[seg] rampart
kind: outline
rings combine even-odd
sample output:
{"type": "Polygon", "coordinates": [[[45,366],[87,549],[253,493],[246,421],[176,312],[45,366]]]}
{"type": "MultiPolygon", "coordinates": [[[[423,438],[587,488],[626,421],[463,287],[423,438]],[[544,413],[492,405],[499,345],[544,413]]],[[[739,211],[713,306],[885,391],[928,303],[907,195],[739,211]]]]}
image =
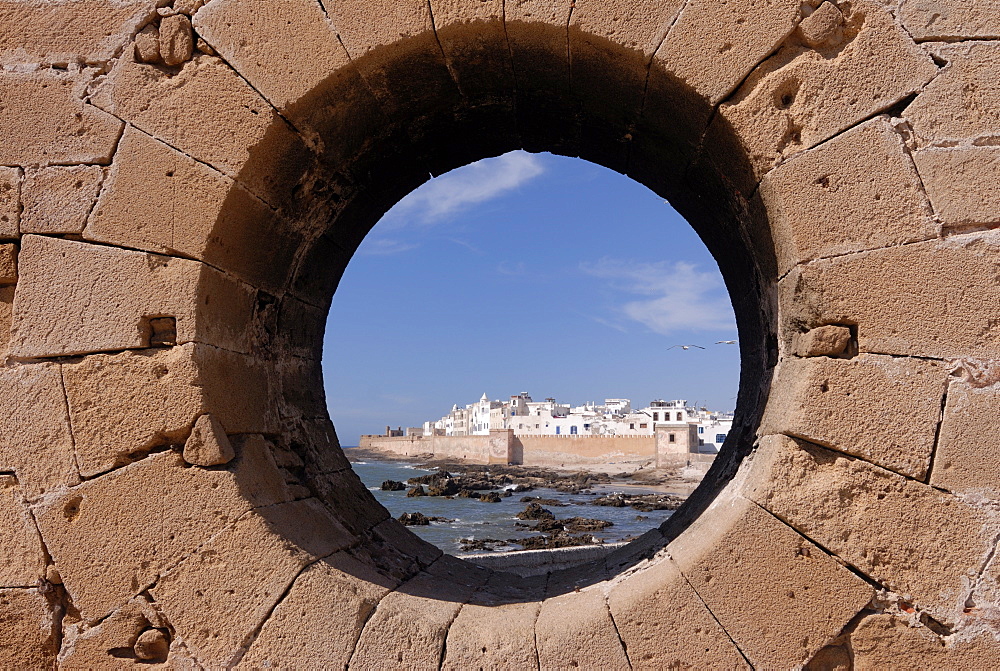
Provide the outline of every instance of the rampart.
{"type": "MultiPolygon", "coordinates": [[[[1000,457],[997,447],[1000,389],[1000,13],[994,3],[963,0],[323,0],[4,0],[0,5],[0,659],[3,668],[116,668],[154,664],[211,668],[966,668],[1000,668],[1000,457]],[[393,521],[351,471],[328,416],[320,360],[328,309],[349,260],[380,215],[430,176],[517,148],[581,157],[627,175],[673,203],[711,249],[729,288],[739,328],[741,375],[734,429],[701,486],[663,526],[587,565],[527,580],[446,556],[393,521]]],[[[616,220],[607,235],[629,234],[616,220]]]]}

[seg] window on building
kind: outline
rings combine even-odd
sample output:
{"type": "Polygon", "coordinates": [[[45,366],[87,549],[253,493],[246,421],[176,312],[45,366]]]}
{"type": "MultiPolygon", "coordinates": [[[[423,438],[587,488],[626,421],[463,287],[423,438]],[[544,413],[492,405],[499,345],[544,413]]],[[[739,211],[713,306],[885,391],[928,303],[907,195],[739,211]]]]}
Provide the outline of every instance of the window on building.
{"type": "Polygon", "coordinates": [[[676,442],[675,436],[676,435],[672,433],[668,435],[669,439],[669,442],[672,443],[676,442]]]}
{"type": "Polygon", "coordinates": [[[648,425],[645,423],[641,423],[640,425],[640,429],[643,429],[647,428],[648,425]]]}
{"type": "Polygon", "coordinates": [[[570,427],[570,433],[574,435],[575,435],[578,433],[576,424],[570,427]]]}
{"type": "Polygon", "coordinates": [[[699,446],[705,445],[704,444],[704,439],[699,439],[699,446]]]}
{"type": "Polygon", "coordinates": [[[703,426],[699,426],[698,428],[698,432],[699,434],[703,434],[704,432],[704,428],[703,426]]]}
{"type": "Polygon", "coordinates": [[[539,429],[540,424],[539,426],[539,424],[535,424],[535,429],[539,429]]]}
{"type": "Polygon", "coordinates": [[[683,421],[683,417],[682,413],[678,412],[677,414],[676,412],[676,418],[678,422],[683,421]]]}
{"type": "Polygon", "coordinates": [[[715,443],[722,443],[725,441],[727,434],[716,434],[715,439],[715,443]]]}
{"type": "Polygon", "coordinates": [[[583,426],[585,430],[589,430],[591,426],[591,424],[586,424],[586,422],[583,426]]]}
{"type": "Polygon", "coordinates": [[[654,422],[659,420],[659,413],[657,412],[653,412],[653,418],[654,422]]]}
{"type": "Polygon", "coordinates": [[[632,431],[633,430],[635,429],[635,425],[634,423],[630,423],[629,427],[632,431]]]}
{"type": "Polygon", "coordinates": [[[556,435],[560,435],[561,431],[560,432],[561,427],[557,426],[555,431],[556,435]]]}

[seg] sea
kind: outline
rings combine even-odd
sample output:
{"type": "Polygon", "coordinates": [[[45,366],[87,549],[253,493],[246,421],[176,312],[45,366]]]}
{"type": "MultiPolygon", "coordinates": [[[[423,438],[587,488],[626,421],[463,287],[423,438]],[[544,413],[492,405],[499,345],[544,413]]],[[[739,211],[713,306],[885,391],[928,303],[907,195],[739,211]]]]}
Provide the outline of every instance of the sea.
{"type": "MultiPolygon", "coordinates": [[[[419,512],[426,516],[444,517],[455,521],[431,523],[427,526],[409,526],[411,531],[450,554],[463,555],[460,540],[464,538],[505,540],[538,536],[535,532],[517,526],[516,514],[524,510],[527,504],[521,501],[522,497],[532,496],[555,500],[569,504],[565,507],[545,506],[559,519],[574,517],[592,518],[610,521],[614,525],[601,531],[593,532],[593,536],[607,543],[629,540],[663,523],[674,511],[639,512],[630,507],[620,508],[593,505],[589,502],[600,496],[615,492],[626,491],[631,494],[662,493],[656,490],[636,486],[596,485],[589,494],[569,494],[546,488],[537,488],[529,492],[514,493],[497,504],[464,498],[422,497],[407,498],[405,491],[381,491],[380,484],[387,480],[402,481],[434,472],[411,464],[392,461],[377,461],[367,454],[363,460],[352,460],[353,469],[379,502],[396,518],[405,513],[419,512]]],[[[520,549],[519,545],[513,544],[497,549],[506,550],[520,549]]],[[[349,448],[344,451],[351,458],[349,448]]]]}

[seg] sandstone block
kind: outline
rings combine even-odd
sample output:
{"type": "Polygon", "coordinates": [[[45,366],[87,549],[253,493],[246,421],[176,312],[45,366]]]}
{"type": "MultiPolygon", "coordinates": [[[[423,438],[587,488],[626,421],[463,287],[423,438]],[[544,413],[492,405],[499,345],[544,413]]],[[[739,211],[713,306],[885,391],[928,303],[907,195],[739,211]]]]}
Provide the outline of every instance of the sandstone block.
{"type": "Polygon", "coordinates": [[[947,493],[861,461],[781,437],[764,437],[751,471],[754,483],[747,495],[864,574],[898,594],[943,623],[955,623],[965,605],[971,583],[991,549],[996,530],[983,511],[947,493]]]}
{"type": "Polygon", "coordinates": [[[44,551],[37,529],[25,503],[21,490],[13,476],[5,475],[0,477],[0,547],[4,547],[4,561],[0,568],[0,588],[19,587],[34,587],[46,574],[46,563],[44,551]]]}
{"type": "Polygon", "coordinates": [[[184,445],[183,458],[189,464],[208,467],[227,463],[235,457],[235,452],[221,424],[210,414],[200,415],[195,423],[191,433],[184,445]]]}
{"type": "Polygon", "coordinates": [[[993,279],[999,270],[1000,231],[950,236],[945,239],[860,253],[814,262],[793,271],[779,282],[779,302],[782,307],[781,336],[788,348],[794,333],[830,323],[856,324],[859,351],[946,358],[967,357],[987,359],[1000,358],[1000,326],[993,317],[1000,294],[1000,286],[993,279]],[[968,277],[982,278],[970,284],[968,277]]]}
{"type": "Polygon", "coordinates": [[[243,353],[249,350],[246,329],[253,313],[254,296],[250,288],[201,263],[188,260],[32,235],[23,237],[18,267],[22,278],[15,297],[12,350],[16,357],[58,356],[151,346],[149,318],[172,317],[176,320],[177,343],[202,342],[243,353]]]}
{"type": "Polygon", "coordinates": [[[148,25],[136,34],[135,41],[135,55],[137,60],[144,63],[156,63],[161,61],[159,29],[153,25],[148,25]]]}
{"type": "Polygon", "coordinates": [[[936,65],[902,31],[884,8],[872,2],[860,1],[852,4],[845,26],[845,44],[823,51],[788,45],[753,73],[730,100],[720,108],[720,117],[715,123],[729,123],[741,136],[758,178],[791,154],[810,148],[918,91],[937,73],[936,65]]]}
{"type": "Polygon", "coordinates": [[[22,187],[23,211],[21,215],[20,229],[22,233],[57,234],[79,234],[83,232],[89,214],[97,198],[103,176],[101,166],[71,166],[67,167],[52,167],[26,171],[22,187]]]}
{"type": "Polygon", "coordinates": [[[686,666],[703,666],[717,668],[750,668],[740,652],[669,557],[661,554],[645,566],[624,579],[614,583],[608,596],[610,611],[633,668],[682,668],[686,666]]]}
{"type": "Polygon", "coordinates": [[[844,16],[840,9],[832,2],[826,1],[821,4],[810,14],[802,19],[798,28],[802,41],[808,46],[813,48],[834,47],[840,44],[843,40],[844,16]]]}
{"type": "Polygon", "coordinates": [[[0,589],[0,666],[7,668],[54,668],[58,645],[58,624],[48,600],[36,589],[0,589]]]}
{"type": "Polygon", "coordinates": [[[995,7],[988,3],[965,2],[961,0],[906,0],[900,8],[900,17],[909,32],[917,39],[992,38],[1000,37],[1000,20],[995,7]]]}
{"type": "Polygon", "coordinates": [[[850,360],[825,358],[785,359],[779,364],[772,393],[759,430],[763,433],[786,434],[850,454],[910,477],[923,479],[928,471],[949,372],[940,362],[917,359],[862,355],[850,360]]]}
{"type": "Polygon", "coordinates": [[[277,424],[265,373],[261,365],[244,356],[210,347],[187,345],[164,350],[148,350],[109,355],[97,355],[64,364],[65,389],[73,424],[77,460],[84,475],[90,477],[142,457],[152,449],[184,442],[199,415],[210,413],[233,433],[276,432],[277,424]],[[96,403],[93,399],[114,399],[114,402],[96,403]]]}
{"type": "Polygon", "coordinates": [[[496,54],[509,54],[504,21],[505,4],[503,0],[487,0],[477,3],[468,3],[461,0],[431,0],[431,9],[435,28],[450,71],[456,79],[464,98],[470,101],[492,101],[503,100],[505,105],[514,98],[514,70],[509,56],[497,58],[496,54]]]}
{"type": "Polygon", "coordinates": [[[307,151],[302,141],[265,100],[221,60],[202,54],[183,64],[178,73],[135,62],[130,53],[118,61],[91,99],[94,105],[130,122],[139,129],[240,182],[259,197],[275,206],[288,195],[310,162],[307,151]]]}
{"type": "Polygon", "coordinates": [[[567,594],[543,601],[535,627],[535,633],[539,667],[547,669],[587,668],[591,667],[610,670],[631,668],[614,622],[609,614],[606,595],[602,589],[588,589],[580,592],[567,594]]]}
{"type": "Polygon", "coordinates": [[[137,639],[133,649],[137,659],[145,661],[156,662],[161,662],[166,661],[169,649],[169,643],[165,633],[157,629],[146,629],[137,639]]]}
{"type": "Polygon", "coordinates": [[[947,145],[969,139],[994,144],[989,138],[1000,134],[1000,92],[995,84],[997,70],[1000,66],[1000,46],[995,42],[972,42],[970,43],[933,45],[933,53],[947,64],[936,78],[930,82],[905,111],[904,116],[909,122],[919,145],[947,145]]]}
{"type": "MultiPolygon", "coordinates": [[[[259,460],[238,458],[228,469],[190,469],[178,453],[170,451],[155,455],[45,499],[34,508],[43,539],[83,620],[90,623],[113,611],[156,582],[165,573],[253,507],[275,505],[271,487],[261,491],[253,485],[261,479],[252,469],[260,464],[259,460]]],[[[227,583],[218,583],[222,590],[227,583]]]]}
{"type": "Polygon", "coordinates": [[[985,225],[995,225],[999,219],[997,213],[1000,206],[1000,185],[996,182],[1000,176],[1000,147],[969,147],[965,148],[933,148],[915,152],[914,159],[925,185],[935,212],[946,228],[972,228],[985,225]]]}
{"type": "Polygon", "coordinates": [[[371,533],[381,544],[394,547],[408,556],[414,558],[423,565],[430,565],[443,554],[441,549],[418,537],[395,519],[389,518],[372,527],[371,533]]]}
{"type": "Polygon", "coordinates": [[[60,487],[76,484],[79,480],[74,460],[73,442],[59,367],[55,364],[29,364],[0,369],[0,387],[18,392],[0,395],[0,472],[15,473],[26,497],[30,500],[60,487]]]}
{"type": "Polygon", "coordinates": [[[9,286],[0,288],[0,357],[6,358],[9,351],[13,312],[13,302],[15,291],[15,286],[9,286]]]}
{"type": "Polygon", "coordinates": [[[920,180],[901,138],[882,117],[866,123],[788,161],[766,175],[761,183],[761,192],[773,231],[780,273],[784,274],[795,264],[822,257],[934,238],[937,232],[920,180]]]}
{"type": "Polygon", "coordinates": [[[656,61],[679,78],[714,105],[727,98],[738,85],[765,57],[776,49],[795,29],[799,14],[800,3],[789,0],[757,0],[740,3],[719,3],[706,0],[688,2],[656,54],[656,61]]]}
{"type": "Polygon", "coordinates": [[[204,665],[216,668],[234,665],[243,654],[242,645],[255,634],[298,576],[307,565],[350,544],[354,538],[333,519],[322,505],[313,498],[250,511],[164,575],[150,591],[178,635],[196,658],[204,665]]]}
{"type": "Polygon", "coordinates": [[[17,269],[18,247],[16,244],[0,244],[0,285],[5,285],[16,284],[18,277],[17,269]]]}
{"type": "Polygon", "coordinates": [[[901,618],[888,614],[874,614],[863,619],[851,636],[851,645],[854,655],[854,668],[864,671],[902,666],[914,668],[958,669],[965,668],[992,668],[1000,663],[1000,644],[989,634],[976,636],[970,640],[962,635],[946,642],[925,627],[913,626],[901,618]]]}
{"type": "Polygon", "coordinates": [[[19,234],[19,222],[21,205],[20,198],[22,176],[19,168],[0,167],[0,238],[16,238],[19,234]]]}
{"type": "Polygon", "coordinates": [[[848,327],[828,325],[812,329],[802,334],[798,334],[794,341],[794,355],[802,357],[829,356],[838,356],[844,354],[851,340],[851,333],[848,327]]]}
{"type": "Polygon", "coordinates": [[[96,107],[83,103],[84,88],[90,80],[89,73],[63,73],[48,69],[31,72],[0,72],[0,99],[5,101],[0,113],[0,136],[19,139],[17,142],[5,142],[0,148],[0,165],[19,165],[23,166],[80,163],[105,163],[109,161],[122,128],[122,123],[96,107]]]}
{"type": "Polygon", "coordinates": [[[459,611],[448,630],[442,669],[459,670],[474,668],[534,668],[538,661],[536,649],[534,626],[541,605],[537,601],[541,594],[526,594],[524,599],[515,600],[487,593],[479,593],[459,611]]]}
{"type": "Polygon", "coordinates": [[[1000,498],[1000,455],[996,439],[1000,432],[1000,384],[978,385],[954,380],[949,387],[930,479],[932,485],[957,493],[979,493],[991,499],[1000,498]]]}
{"type": "MultiPolygon", "coordinates": [[[[147,649],[146,645],[139,647],[139,639],[145,635],[148,641],[156,630],[150,628],[152,618],[154,624],[162,626],[152,604],[143,597],[136,597],[95,625],[84,622],[73,622],[64,628],[64,642],[59,659],[59,667],[70,669],[89,669],[106,667],[115,665],[118,659],[111,652],[138,648],[147,649]]],[[[163,654],[149,659],[163,662],[166,658],[166,649],[163,654]]]]}
{"type": "Polygon", "coordinates": [[[681,572],[753,666],[759,668],[786,668],[803,664],[830,641],[872,598],[874,590],[811,542],[750,501],[729,495],[721,495],[705,513],[670,545],[670,552],[681,572]],[[767,613],[767,622],[761,622],[760,613],[767,613]]]}
{"type": "Polygon", "coordinates": [[[162,18],[159,28],[159,50],[164,63],[169,66],[178,66],[191,58],[194,46],[191,21],[189,17],[183,14],[175,14],[162,18]]]}
{"type": "Polygon", "coordinates": [[[56,65],[81,64],[100,65],[110,60],[128,40],[148,14],[151,4],[143,0],[76,0],[72,3],[27,3],[14,0],[0,1],[0,63],[11,66],[22,64],[56,65]]]}
{"type": "Polygon", "coordinates": [[[651,57],[657,50],[684,4],[677,0],[665,2],[658,0],[641,0],[637,2],[629,2],[622,0],[614,0],[609,2],[592,4],[584,3],[574,7],[570,22],[571,29],[576,28],[589,37],[594,36],[606,39],[627,49],[640,51],[645,57],[651,57]]]}
{"type": "Polygon", "coordinates": [[[383,597],[397,586],[398,582],[340,551],[308,567],[295,581],[285,598],[280,601],[241,661],[242,665],[253,668],[284,667],[301,668],[344,667],[365,624],[383,597]]]}

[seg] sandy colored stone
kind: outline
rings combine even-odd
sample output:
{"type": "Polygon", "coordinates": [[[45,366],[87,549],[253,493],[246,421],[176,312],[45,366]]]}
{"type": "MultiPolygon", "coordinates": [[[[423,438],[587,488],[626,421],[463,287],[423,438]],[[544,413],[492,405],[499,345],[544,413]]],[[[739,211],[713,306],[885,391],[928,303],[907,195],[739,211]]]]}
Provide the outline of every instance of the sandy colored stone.
{"type": "Polygon", "coordinates": [[[825,324],[856,324],[859,351],[946,358],[967,357],[991,359],[1000,357],[1000,325],[997,321],[995,307],[1000,299],[1000,286],[993,280],[1000,271],[1000,231],[989,231],[839,257],[815,262],[794,270],[779,282],[779,299],[783,312],[780,336],[789,344],[794,333],[825,324]]]}
{"type": "Polygon", "coordinates": [[[540,668],[585,668],[589,666],[609,670],[630,668],[616,625],[609,613],[606,594],[600,589],[589,589],[578,592],[573,592],[545,600],[542,604],[535,626],[535,637],[540,668]]]}
{"type": "Polygon", "coordinates": [[[276,205],[297,182],[308,162],[306,150],[300,139],[265,100],[220,59],[200,54],[184,64],[177,73],[138,63],[129,54],[119,60],[91,98],[94,105],[130,122],[141,130],[239,181],[265,201],[276,205]]]}
{"type": "Polygon", "coordinates": [[[153,605],[143,596],[134,598],[100,622],[92,625],[85,622],[73,622],[64,628],[64,638],[59,657],[59,667],[67,669],[89,669],[100,668],[121,664],[121,658],[114,655],[138,647],[139,638],[149,632],[158,631],[150,628],[152,618],[156,624],[160,625],[153,605]]]}
{"type": "Polygon", "coordinates": [[[123,137],[102,192],[84,235],[86,239],[167,254],[180,254],[205,261],[216,267],[232,273],[252,284],[273,291],[279,288],[302,238],[262,201],[226,176],[135,129],[127,128],[123,137]]]}
{"type": "Polygon", "coordinates": [[[85,621],[91,622],[106,615],[157,581],[157,579],[253,507],[275,504],[275,487],[260,488],[259,460],[239,458],[226,469],[200,469],[188,467],[179,454],[169,451],[140,461],[47,498],[34,509],[47,548],[60,571],[65,586],[85,621]]]}
{"type": "Polygon", "coordinates": [[[863,619],[851,636],[851,645],[854,655],[854,667],[860,671],[903,667],[919,669],[978,669],[995,668],[1000,662],[1000,644],[990,635],[983,635],[967,641],[960,637],[955,640],[944,640],[925,627],[913,626],[901,618],[888,614],[874,614],[863,619]]]}
{"type": "Polygon", "coordinates": [[[0,368],[0,388],[17,391],[0,396],[0,472],[15,473],[25,496],[30,500],[60,487],[75,484],[79,479],[74,461],[73,443],[59,368],[56,364],[34,363],[0,368]]]}
{"type": "Polygon", "coordinates": [[[763,438],[753,465],[753,483],[748,489],[748,496],[864,574],[898,594],[943,623],[955,622],[962,613],[972,580],[984,564],[996,534],[996,523],[990,522],[985,511],[924,484],[843,455],[776,436],[763,438]]]}
{"type": "Polygon", "coordinates": [[[13,314],[13,302],[16,286],[0,287],[0,357],[6,358],[9,348],[13,314]]]}
{"type": "Polygon", "coordinates": [[[37,589],[0,589],[0,666],[12,669],[32,668],[36,669],[53,668],[58,650],[57,623],[51,604],[37,589]]]}
{"type": "Polygon", "coordinates": [[[14,244],[0,244],[0,285],[5,285],[16,284],[18,277],[18,245],[14,244]]]}
{"type": "Polygon", "coordinates": [[[149,347],[149,318],[168,316],[176,319],[177,343],[202,342],[245,353],[249,348],[246,327],[253,313],[253,294],[248,287],[199,262],[33,235],[23,237],[18,262],[21,281],[15,298],[12,349],[16,356],[29,357],[55,356],[149,347]]]}
{"type": "Polygon", "coordinates": [[[199,417],[195,423],[191,433],[184,445],[183,452],[183,458],[189,464],[207,467],[219,465],[227,463],[235,457],[235,452],[222,426],[215,417],[210,414],[206,414],[199,417]]]}
{"type": "Polygon", "coordinates": [[[240,663],[245,666],[256,668],[316,668],[324,666],[342,667],[348,663],[351,652],[363,627],[382,598],[397,586],[397,582],[343,552],[339,552],[311,565],[302,573],[265,623],[240,663]]]}
{"type": "Polygon", "coordinates": [[[766,175],[761,183],[761,192],[772,228],[778,257],[779,273],[784,274],[795,264],[823,257],[929,239],[936,236],[937,228],[931,217],[923,187],[901,138],[883,117],[864,124],[788,161],[766,175]]]}
{"type": "Polygon", "coordinates": [[[967,139],[982,139],[995,145],[989,138],[1000,135],[1000,88],[996,84],[996,73],[1000,65],[1000,46],[995,42],[968,42],[970,43],[933,45],[931,53],[947,63],[936,78],[930,82],[905,111],[904,116],[909,122],[917,142],[921,145],[950,144],[967,139]]]}
{"type": "Polygon", "coordinates": [[[772,393],[759,430],[763,433],[783,433],[860,457],[898,473],[920,479],[926,477],[933,451],[942,402],[948,381],[948,369],[939,362],[920,359],[862,355],[849,360],[828,358],[786,359],[779,364],[772,393]]]}
{"type": "Polygon", "coordinates": [[[792,0],[756,0],[752,2],[720,3],[707,0],[695,0],[687,3],[656,55],[656,61],[713,104],[717,104],[729,96],[738,85],[765,57],[776,49],[795,29],[799,14],[800,3],[792,0]]]}
{"type": "Polygon", "coordinates": [[[851,333],[848,327],[832,325],[827,325],[812,329],[802,334],[798,334],[794,340],[794,355],[802,357],[829,356],[838,356],[844,354],[851,340],[851,333]]]}
{"type": "Polygon", "coordinates": [[[19,236],[20,200],[22,173],[18,168],[0,167],[0,238],[15,238],[19,236]]]}
{"type": "Polygon", "coordinates": [[[191,21],[189,17],[183,14],[174,14],[163,18],[160,23],[159,30],[159,49],[163,62],[168,66],[178,66],[191,58],[194,44],[193,39],[191,21]]]}
{"type": "Polygon", "coordinates": [[[758,668],[786,668],[803,664],[830,641],[869,601],[875,592],[870,586],[838,563],[823,550],[750,501],[731,495],[721,495],[705,513],[670,545],[669,551],[681,572],[752,665],[758,668]]]}
{"type": "Polygon", "coordinates": [[[66,395],[73,423],[77,460],[83,473],[89,477],[127,463],[158,447],[183,443],[198,416],[209,412],[233,433],[275,432],[276,423],[266,377],[261,365],[244,356],[210,347],[187,345],[165,350],[150,350],[91,356],[63,366],[66,395]],[[130,403],[93,403],[94,398],[130,399],[130,403]],[[231,385],[239,383],[240,393],[234,393],[231,385]]]}
{"type": "Polygon", "coordinates": [[[148,629],[139,636],[134,646],[134,652],[136,657],[141,660],[155,662],[161,662],[166,660],[169,649],[169,642],[164,632],[156,629],[148,629]]]}
{"type": "Polygon", "coordinates": [[[212,668],[227,667],[237,662],[244,651],[240,648],[258,630],[298,576],[307,565],[350,544],[353,538],[317,500],[307,499],[250,511],[163,576],[150,591],[176,632],[197,660],[212,668]]]}
{"type": "Polygon", "coordinates": [[[1000,209],[1000,147],[933,148],[921,150],[915,153],[914,158],[936,214],[946,228],[957,228],[995,225],[1000,218],[997,213],[1000,209]]]}
{"type": "Polygon", "coordinates": [[[900,17],[908,31],[917,39],[982,38],[1000,38],[1000,16],[991,2],[970,2],[966,0],[902,0],[899,11],[900,17]]]}
{"type": "Polygon", "coordinates": [[[807,48],[785,47],[747,79],[729,102],[722,105],[716,124],[729,123],[740,136],[759,178],[786,157],[814,146],[916,92],[937,73],[937,68],[928,56],[905,35],[885,9],[874,3],[860,0],[852,4],[845,29],[845,43],[829,53],[807,48]]]}
{"type": "Polygon", "coordinates": [[[930,484],[957,493],[980,493],[991,499],[1000,498],[1000,452],[996,437],[1000,434],[1000,383],[982,386],[954,380],[949,387],[932,469],[930,484]]]}
{"type": "Polygon", "coordinates": [[[349,663],[350,667],[373,668],[388,660],[403,668],[439,667],[449,628],[462,606],[487,579],[487,572],[446,556],[383,598],[363,629],[349,663]]]}
{"type": "Polygon", "coordinates": [[[134,46],[136,59],[140,62],[147,63],[155,63],[160,62],[161,58],[160,49],[160,36],[158,27],[154,25],[148,25],[136,34],[134,46]]]}
{"type": "Polygon", "coordinates": [[[0,148],[0,164],[29,166],[59,163],[105,163],[109,161],[121,131],[122,123],[101,110],[82,101],[83,90],[89,81],[88,73],[64,73],[54,70],[42,70],[34,72],[0,72],[0,99],[5,101],[0,113],[0,136],[19,139],[17,142],[4,142],[0,148]]]}
{"type": "Polygon", "coordinates": [[[842,645],[831,645],[823,648],[813,657],[805,667],[805,671],[852,671],[853,667],[852,657],[848,648],[842,645]]]}
{"type": "Polygon", "coordinates": [[[101,166],[72,166],[68,167],[51,167],[26,171],[22,187],[23,211],[20,218],[20,232],[25,233],[54,234],[79,234],[83,232],[87,218],[95,203],[103,176],[101,166]]]}
{"type": "Polygon", "coordinates": [[[813,48],[834,47],[840,44],[843,38],[844,15],[834,2],[825,1],[810,14],[802,19],[798,27],[799,34],[805,44],[813,48]]]}
{"type": "Polygon", "coordinates": [[[412,37],[433,30],[428,3],[411,0],[345,0],[333,4],[327,9],[330,19],[351,57],[357,59],[378,47],[392,44],[401,38],[412,37]]]}
{"type": "Polygon", "coordinates": [[[15,478],[9,475],[0,475],[0,545],[3,549],[4,562],[0,566],[0,588],[19,587],[32,587],[46,575],[46,563],[44,551],[36,528],[15,478]]]}
{"type": "Polygon", "coordinates": [[[668,30],[685,3],[678,0],[663,2],[659,0],[643,0],[636,2],[621,0],[599,3],[581,3],[575,7],[570,20],[570,28],[578,29],[585,35],[606,39],[627,49],[637,50],[648,57],[653,55],[667,34],[668,30]]]}

